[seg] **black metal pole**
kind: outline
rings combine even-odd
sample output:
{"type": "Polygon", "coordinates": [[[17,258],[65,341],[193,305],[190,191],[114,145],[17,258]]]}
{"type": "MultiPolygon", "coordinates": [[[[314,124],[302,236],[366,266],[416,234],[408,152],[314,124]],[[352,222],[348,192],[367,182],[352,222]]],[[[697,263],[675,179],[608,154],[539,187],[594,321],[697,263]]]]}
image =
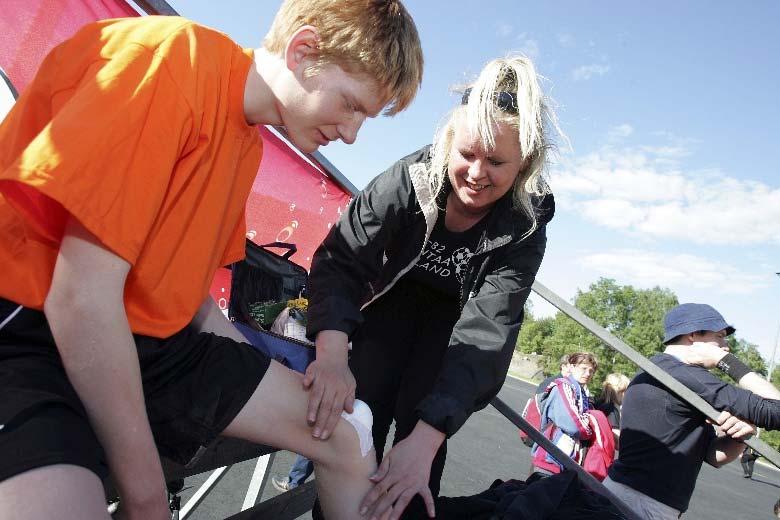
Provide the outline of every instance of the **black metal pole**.
{"type": "Polygon", "coordinates": [[[131,0],[149,15],[165,15],[176,16],[179,14],[164,0],[131,0]]]}
{"type": "Polygon", "coordinates": [[[511,422],[526,433],[530,438],[544,449],[568,470],[576,472],[585,486],[594,492],[607,498],[630,520],[643,520],[640,516],[627,506],[616,496],[594,477],[585,471],[581,466],[576,463],[516,412],[500,398],[496,397],[490,403],[511,422]]]}

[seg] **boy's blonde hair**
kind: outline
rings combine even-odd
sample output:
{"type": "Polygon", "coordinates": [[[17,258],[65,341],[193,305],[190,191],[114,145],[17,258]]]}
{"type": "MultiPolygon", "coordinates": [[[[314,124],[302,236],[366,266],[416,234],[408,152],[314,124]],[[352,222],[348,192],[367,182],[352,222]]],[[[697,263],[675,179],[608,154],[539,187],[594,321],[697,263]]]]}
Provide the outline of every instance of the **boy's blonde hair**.
{"type": "Polygon", "coordinates": [[[262,45],[273,54],[282,54],[290,38],[301,26],[310,25],[317,28],[320,38],[318,60],[305,73],[313,76],[324,64],[333,63],[351,73],[364,74],[376,80],[389,102],[384,111],[385,115],[393,115],[407,108],[415,96],[422,80],[423,58],[420,40],[413,20],[399,0],[284,0],[262,45]]]}
{"type": "Polygon", "coordinates": [[[476,81],[471,85],[467,104],[462,104],[451,112],[444,125],[437,130],[432,148],[430,184],[433,193],[438,195],[445,184],[455,127],[461,121],[467,124],[470,132],[480,138],[484,150],[491,150],[495,145],[494,128],[497,123],[506,123],[518,132],[522,160],[529,161],[526,167],[518,176],[512,189],[514,206],[522,211],[533,223],[526,236],[536,230],[537,220],[532,198],[551,192],[544,176],[550,151],[556,147],[549,134],[554,131],[562,136],[554,112],[542,91],[539,78],[531,60],[521,54],[493,60],[486,64],[476,81]],[[501,92],[513,94],[516,110],[507,111],[497,105],[496,100],[501,92]]]}

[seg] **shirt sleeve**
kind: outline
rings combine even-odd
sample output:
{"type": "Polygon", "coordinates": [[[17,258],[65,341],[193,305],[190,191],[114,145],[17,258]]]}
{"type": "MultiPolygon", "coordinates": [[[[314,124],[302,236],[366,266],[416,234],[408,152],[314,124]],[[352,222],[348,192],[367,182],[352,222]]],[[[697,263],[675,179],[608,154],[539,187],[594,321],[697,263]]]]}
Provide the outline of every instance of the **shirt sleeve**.
{"type": "MultiPolygon", "coordinates": [[[[52,118],[0,175],[0,188],[7,199],[37,233],[56,243],[60,241],[69,215],[75,217],[108,248],[131,264],[135,262],[156,219],[163,200],[169,190],[175,165],[186,150],[192,129],[192,112],[182,96],[165,57],[141,45],[132,44],[106,59],[99,59],[90,65],[75,85],[57,85],[56,66],[50,79],[52,118]]],[[[67,61],[79,49],[61,48],[57,57],[60,63],[67,61]]]]}
{"type": "Polygon", "coordinates": [[[718,378],[702,367],[696,367],[688,366],[684,376],[678,377],[685,385],[698,394],[714,408],[719,411],[725,410],[760,427],[771,430],[780,429],[780,400],[768,399],[742,388],[727,383],[718,378]]]}

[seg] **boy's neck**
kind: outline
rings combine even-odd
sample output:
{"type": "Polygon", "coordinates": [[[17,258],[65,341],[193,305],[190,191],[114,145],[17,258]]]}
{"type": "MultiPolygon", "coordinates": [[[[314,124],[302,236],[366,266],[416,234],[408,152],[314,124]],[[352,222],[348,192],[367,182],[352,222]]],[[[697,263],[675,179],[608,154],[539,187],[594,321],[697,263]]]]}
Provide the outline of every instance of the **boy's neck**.
{"type": "Polygon", "coordinates": [[[290,74],[281,58],[270,53],[262,47],[254,50],[254,58],[247,77],[244,90],[244,113],[248,123],[254,125],[281,125],[281,119],[277,105],[277,98],[274,94],[272,78],[277,78],[284,74],[290,74]]]}

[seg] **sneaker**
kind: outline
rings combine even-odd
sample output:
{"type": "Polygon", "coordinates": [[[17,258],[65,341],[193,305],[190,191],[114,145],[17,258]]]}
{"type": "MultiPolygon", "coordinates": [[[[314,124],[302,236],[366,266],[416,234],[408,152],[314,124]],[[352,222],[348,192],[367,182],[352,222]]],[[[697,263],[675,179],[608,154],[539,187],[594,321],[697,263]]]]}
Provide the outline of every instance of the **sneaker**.
{"type": "Polygon", "coordinates": [[[289,491],[293,489],[298,486],[293,485],[287,477],[281,478],[276,476],[272,476],[271,480],[273,485],[277,490],[281,492],[285,492],[289,491]]]}

